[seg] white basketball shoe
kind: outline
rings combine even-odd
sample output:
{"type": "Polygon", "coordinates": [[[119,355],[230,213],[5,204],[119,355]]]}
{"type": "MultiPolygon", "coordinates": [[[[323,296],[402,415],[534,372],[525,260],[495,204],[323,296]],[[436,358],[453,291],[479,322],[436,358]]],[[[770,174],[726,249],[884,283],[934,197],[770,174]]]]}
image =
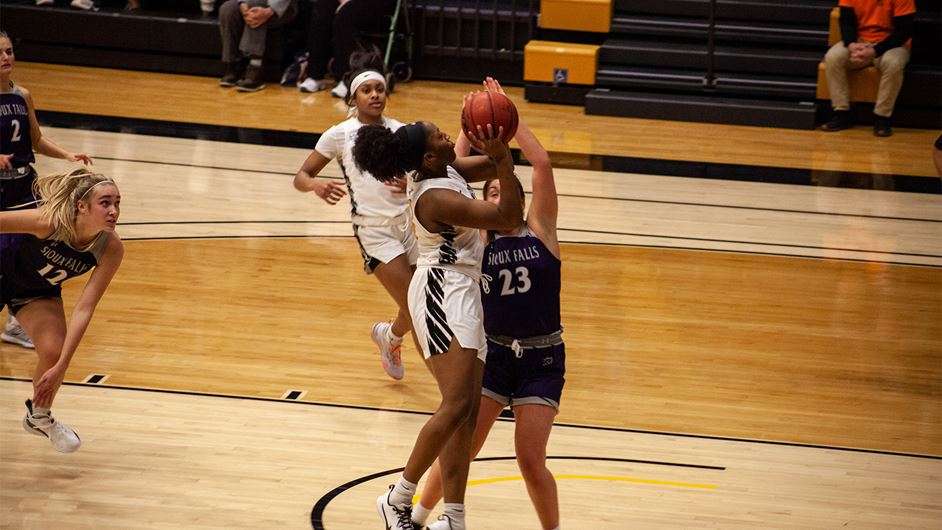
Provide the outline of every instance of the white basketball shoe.
{"type": "Polygon", "coordinates": [[[32,341],[25,331],[15,318],[10,316],[4,326],[4,330],[0,335],[0,340],[27,348],[33,349],[35,347],[32,341]]]}
{"type": "Polygon", "coordinates": [[[27,413],[23,420],[23,426],[27,433],[48,438],[56,450],[63,453],[70,453],[78,450],[81,445],[81,441],[79,437],[72,428],[65,424],[58,422],[52,417],[51,412],[33,414],[32,400],[26,400],[27,413]]]}
{"type": "Polygon", "coordinates": [[[401,380],[404,376],[404,368],[401,358],[401,350],[402,338],[394,339],[389,338],[392,336],[391,329],[392,324],[388,322],[381,322],[374,324],[371,333],[371,337],[374,343],[378,346],[382,365],[387,374],[395,380],[401,380]]]}
{"type": "Polygon", "coordinates": [[[389,502],[389,498],[395,486],[390,484],[388,491],[378,497],[376,502],[377,510],[384,522],[386,530],[415,530],[416,527],[411,520],[411,505],[403,504],[394,505],[389,502]]]}

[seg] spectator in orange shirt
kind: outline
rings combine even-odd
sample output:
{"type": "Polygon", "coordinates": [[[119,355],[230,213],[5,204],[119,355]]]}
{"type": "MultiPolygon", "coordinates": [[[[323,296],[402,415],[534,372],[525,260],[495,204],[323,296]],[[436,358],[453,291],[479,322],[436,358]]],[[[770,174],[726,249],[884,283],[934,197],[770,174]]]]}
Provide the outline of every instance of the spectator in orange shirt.
{"type": "Polygon", "coordinates": [[[909,60],[915,13],[914,0],[840,0],[840,26],[843,40],[832,46],[825,56],[826,72],[833,111],[833,118],[821,128],[826,131],[838,131],[852,126],[847,75],[848,69],[859,69],[872,65],[880,70],[881,76],[874,112],[874,135],[883,137],[892,135],[891,118],[896,99],[902,85],[904,69],[909,60]]]}

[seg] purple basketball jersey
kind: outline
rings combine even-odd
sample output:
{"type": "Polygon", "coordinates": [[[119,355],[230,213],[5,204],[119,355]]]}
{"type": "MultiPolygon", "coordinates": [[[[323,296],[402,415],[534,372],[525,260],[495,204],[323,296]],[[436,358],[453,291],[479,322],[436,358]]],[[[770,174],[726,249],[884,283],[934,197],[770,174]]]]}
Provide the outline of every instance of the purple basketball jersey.
{"type": "Polygon", "coordinates": [[[498,236],[486,246],[482,263],[482,277],[481,281],[485,331],[489,336],[499,335],[516,338],[523,338],[549,334],[560,330],[560,285],[561,263],[540,240],[527,229],[518,236],[498,236]]]}

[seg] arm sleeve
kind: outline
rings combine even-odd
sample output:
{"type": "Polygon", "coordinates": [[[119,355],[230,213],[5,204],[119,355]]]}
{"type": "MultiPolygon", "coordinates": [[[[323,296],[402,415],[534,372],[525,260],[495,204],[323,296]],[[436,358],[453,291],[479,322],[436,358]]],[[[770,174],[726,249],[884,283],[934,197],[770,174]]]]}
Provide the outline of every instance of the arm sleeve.
{"type": "Polygon", "coordinates": [[[899,16],[893,18],[893,32],[885,39],[874,46],[875,55],[878,57],[887,51],[893,48],[902,46],[912,37],[914,25],[915,14],[913,13],[907,15],[899,16]]]}
{"type": "Polygon", "coordinates": [[[842,36],[842,40],[845,46],[848,46],[852,43],[857,41],[857,18],[853,8],[846,6],[840,6],[840,17],[839,22],[842,36]]]}

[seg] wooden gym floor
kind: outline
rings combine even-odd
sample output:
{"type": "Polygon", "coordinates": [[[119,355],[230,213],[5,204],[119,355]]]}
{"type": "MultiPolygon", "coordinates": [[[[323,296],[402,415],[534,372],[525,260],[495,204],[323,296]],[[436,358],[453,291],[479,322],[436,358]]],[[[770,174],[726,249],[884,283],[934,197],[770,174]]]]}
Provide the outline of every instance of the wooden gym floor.
{"type": "MultiPolygon", "coordinates": [[[[550,467],[559,479],[563,523],[567,528],[786,527],[938,527],[942,520],[942,327],[942,202],[937,195],[666,177],[565,169],[557,171],[564,260],[563,313],[568,354],[567,390],[549,448],[550,467]]],[[[28,350],[0,344],[0,527],[31,528],[341,528],[378,528],[371,502],[402,466],[421,423],[437,403],[437,392],[410,342],[405,345],[406,380],[397,384],[384,376],[367,335],[371,323],[393,316],[393,303],[362,269],[344,203],[333,207],[294,191],[289,182],[308,151],[300,149],[46,127],[43,132],[67,148],[92,153],[98,170],[117,177],[124,197],[120,233],[127,242],[126,261],[97,312],[56,403],[57,415],[76,427],[86,445],[75,455],[58,455],[42,440],[27,435],[19,425],[34,357],[28,350]],[[97,384],[82,384],[92,373],[107,376],[97,384]],[[296,402],[281,398],[292,389],[302,393],[296,402]]],[[[522,113],[553,151],[931,176],[930,131],[903,131],[881,144],[863,128],[844,135],[589,117],[567,107],[525,104],[513,89],[522,113]]],[[[318,132],[342,117],[336,100],[275,87],[247,97],[220,90],[208,79],[20,63],[15,76],[45,110],[318,132]]],[[[512,459],[512,422],[500,422],[472,471],[468,508],[473,529],[538,527],[512,459]]],[[[397,91],[390,116],[448,121],[469,85],[414,82],[397,91]]],[[[41,173],[69,167],[62,161],[38,157],[41,173]]],[[[66,305],[74,303],[84,280],[66,284],[66,305]]],[[[518,169],[529,190],[529,167],[518,169]]],[[[340,176],[333,162],[324,174],[340,176]]]]}

